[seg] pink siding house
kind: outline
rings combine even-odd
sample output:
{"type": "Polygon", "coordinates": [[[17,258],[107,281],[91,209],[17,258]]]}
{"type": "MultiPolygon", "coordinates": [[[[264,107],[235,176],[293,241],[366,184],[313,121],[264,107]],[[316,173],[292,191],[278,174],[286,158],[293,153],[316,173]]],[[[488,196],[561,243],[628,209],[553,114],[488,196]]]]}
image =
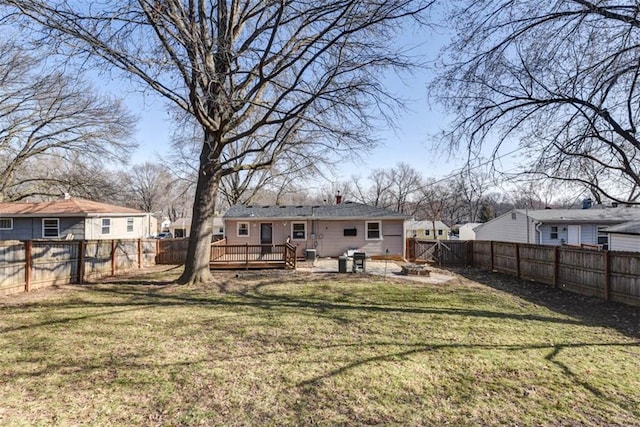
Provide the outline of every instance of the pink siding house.
{"type": "Polygon", "coordinates": [[[405,257],[405,222],[410,216],[390,210],[348,201],[334,205],[263,206],[255,205],[234,205],[223,216],[227,244],[281,244],[288,241],[297,247],[298,257],[304,257],[308,250],[315,250],[318,257],[337,257],[352,251],[365,252],[367,256],[385,255],[405,257]]]}

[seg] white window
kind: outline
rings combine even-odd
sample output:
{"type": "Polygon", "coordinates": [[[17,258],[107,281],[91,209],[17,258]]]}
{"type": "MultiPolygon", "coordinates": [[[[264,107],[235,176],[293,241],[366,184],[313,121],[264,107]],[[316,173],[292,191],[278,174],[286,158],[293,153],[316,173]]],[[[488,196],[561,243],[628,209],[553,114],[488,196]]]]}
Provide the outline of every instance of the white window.
{"type": "Polygon", "coordinates": [[[558,239],[558,227],[556,226],[551,226],[550,233],[550,239],[553,240],[558,239]]]}
{"type": "Polygon", "coordinates": [[[512,212],[511,215],[511,219],[513,220],[517,220],[517,214],[516,212],[512,212]]]}
{"type": "Polygon", "coordinates": [[[429,236],[430,235],[430,231],[429,229],[425,229],[424,232],[425,236],[429,236]]]}
{"type": "Polygon", "coordinates": [[[13,219],[11,218],[0,218],[0,230],[12,230],[13,228],[13,219]]]}
{"type": "Polygon", "coordinates": [[[441,229],[438,230],[438,235],[441,236],[443,235],[443,230],[441,229]]]}
{"type": "Polygon", "coordinates": [[[105,235],[109,235],[110,233],[111,222],[110,218],[103,218],[102,221],[101,230],[101,234],[105,235]]]}
{"type": "Polygon", "coordinates": [[[42,220],[42,233],[43,237],[48,238],[59,238],[59,219],[55,218],[46,218],[42,220]]]}
{"type": "Polygon", "coordinates": [[[366,239],[369,240],[377,240],[382,238],[381,222],[377,221],[369,221],[371,222],[366,222],[366,239]]]}
{"type": "Polygon", "coordinates": [[[306,223],[302,222],[304,223],[292,223],[292,239],[297,240],[305,240],[306,238],[306,223]]]}
{"type": "Polygon", "coordinates": [[[602,246],[603,249],[608,249],[608,242],[609,244],[608,233],[604,230],[608,227],[606,226],[598,226],[597,229],[597,244],[602,246]]]}
{"type": "Polygon", "coordinates": [[[127,232],[130,233],[134,231],[134,218],[127,218],[127,232]]]}
{"type": "Polygon", "coordinates": [[[237,224],[237,236],[240,237],[248,237],[249,235],[249,223],[246,223],[242,222],[237,224]]]}

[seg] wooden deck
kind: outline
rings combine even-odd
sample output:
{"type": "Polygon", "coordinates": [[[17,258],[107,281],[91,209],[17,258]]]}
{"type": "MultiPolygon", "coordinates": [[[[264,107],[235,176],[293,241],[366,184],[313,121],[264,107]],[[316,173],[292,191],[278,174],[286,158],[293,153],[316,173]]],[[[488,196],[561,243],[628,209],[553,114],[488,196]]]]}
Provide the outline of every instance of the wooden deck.
{"type": "Polygon", "coordinates": [[[228,245],[222,240],[211,245],[210,269],[264,269],[268,268],[281,269],[296,269],[296,247],[290,244],[272,245],[228,245]]]}

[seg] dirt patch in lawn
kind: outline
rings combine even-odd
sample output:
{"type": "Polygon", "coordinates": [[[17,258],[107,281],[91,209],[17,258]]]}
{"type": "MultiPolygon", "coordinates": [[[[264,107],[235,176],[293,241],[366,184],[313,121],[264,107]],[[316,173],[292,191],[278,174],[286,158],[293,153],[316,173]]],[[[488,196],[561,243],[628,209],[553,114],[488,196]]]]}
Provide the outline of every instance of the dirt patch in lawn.
{"type": "Polygon", "coordinates": [[[585,296],[555,288],[541,283],[515,278],[507,275],[474,268],[461,268],[449,270],[458,275],[461,280],[469,284],[481,284],[511,294],[528,302],[545,307],[557,312],[579,319],[587,324],[601,326],[612,327],[629,336],[640,338],[640,307],[636,307],[608,301],[595,297],[585,296]]]}

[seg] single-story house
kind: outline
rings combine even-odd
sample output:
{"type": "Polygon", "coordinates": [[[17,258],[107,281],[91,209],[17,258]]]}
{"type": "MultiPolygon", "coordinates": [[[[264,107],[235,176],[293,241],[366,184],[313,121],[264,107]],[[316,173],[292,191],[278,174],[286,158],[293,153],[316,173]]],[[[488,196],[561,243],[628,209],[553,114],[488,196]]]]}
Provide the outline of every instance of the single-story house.
{"type": "Polygon", "coordinates": [[[467,223],[459,226],[459,240],[476,240],[476,234],[475,229],[483,223],[467,223]]]}
{"type": "Polygon", "coordinates": [[[625,251],[640,252],[640,220],[636,221],[631,221],[609,227],[605,230],[609,236],[609,250],[618,251],[625,251]]]}
{"type": "MultiPolygon", "coordinates": [[[[180,218],[170,223],[167,227],[167,230],[170,231],[175,238],[185,238],[190,236],[191,232],[191,218],[180,218]]],[[[222,217],[216,216],[213,220],[213,240],[216,241],[222,239],[224,235],[224,223],[222,217]]]]}
{"type": "Polygon", "coordinates": [[[606,229],[611,226],[634,220],[640,220],[640,209],[632,207],[616,207],[614,208],[567,209],[553,209],[535,210],[515,209],[475,228],[476,240],[486,240],[554,245],[598,245],[607,250],[609,243],[609,235],[606,229]]]}
{"type": "Polygon", "coordinates": [[[264,206],[252,205],[234,205],[223,215],[227,244],[282,244],[289,240],[292,245],[297,245],[297,257],[305,256],[307,250],[315,250],[318,257],[337,257],[354,250],[365,252],[367,256],[379,255],[404,256],[405,248],[405,222],[410,216],[390,210],[348,201],[333,205],[264,206]]]}
{"type": "Polygon", "coordinates": [[[406,221],[406,237],[410,238],[414,237],[420,239],[427,239],[448,240],[450,236],[450,228],[440,220],[424,220],[420,221],[412,220],[406,221]]]}
{"type": "Polygon", "coordinates": [[[79,198],[65,198],[48,202],[32,203],[17,202],[7,203],[0,203],[0,240],[68,239],[73,240],[118,239],[134,239],[147,237],[152,233],[153,221],[150,214],[134,209],[91,201],[79,198]]]}

